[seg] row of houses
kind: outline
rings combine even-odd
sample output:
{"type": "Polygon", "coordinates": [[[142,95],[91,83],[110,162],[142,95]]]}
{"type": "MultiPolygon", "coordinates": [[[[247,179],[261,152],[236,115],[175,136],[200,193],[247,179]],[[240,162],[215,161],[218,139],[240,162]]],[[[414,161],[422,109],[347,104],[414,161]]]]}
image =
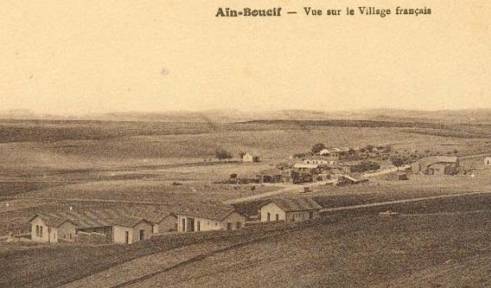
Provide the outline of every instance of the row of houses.
{"type": "Polygon", "coordinates": [[[31,224],[31,240],[38,242],[56,243],[61,241],[68,242],[95,242],[129,244],[142,240],[148,239],[155,234],[173,231],[177,228],[176,223],[177,215],[170,213],[161,213],[157,211],[150,211],[148,208],[143,211],[139,207],[132,210],[114,209],[88,210],[80,212],[71,211],[46,213],[39,213],[33,216],[29,221],[31,224]]]}
{"type": "MultiPolygon", "coordinates": [[[[177,233],[229,230],[241,229],[254,221],[250,221],[251,216],[239,211],[234,206],[222,206],[205,207],[198,209],[192,209],[178,214],[140,211],[136,208],[125,211],[114,209],[75,211],[36,214],[29,221],[31,225],[31,240],[37,242],[55,243],[62,242],[109,243],[129,244],[148,239],[157,234],[172,232],[177,233]],[[145,215],[146,219],[140,215],[145,215]]],[[[260,223],[275,222],[293,223],[316,219],[320,217],[319,211],[322,207],[312,199],[306,198],[296,198],[294,199],[272,199],[261,204],[258,208],[257,214],[260,223]]]]}

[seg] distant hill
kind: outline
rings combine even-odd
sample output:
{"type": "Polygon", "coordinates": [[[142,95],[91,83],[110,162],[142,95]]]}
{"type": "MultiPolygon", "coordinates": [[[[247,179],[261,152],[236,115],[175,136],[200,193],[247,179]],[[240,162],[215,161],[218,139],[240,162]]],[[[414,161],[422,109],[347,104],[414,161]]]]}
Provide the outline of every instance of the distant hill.
{"type": "Polygon", "coordinates": [[[453,124],[484,124],[491,125],[491,109],[457,110],[423,111],[412,110],[382,109],[372,109],[370,110],[336,111],[294,110],[260,111],[222,110],[184,111],[149,112],[121,112],[90,114],[74,116],[43,114],[37,114],[28,110],[20,110],[0,111],[0,119],[24,119],[67,120],[91,120],[114,121],[136,121],[159,122],[186,122],[219,123],[244,122],[258,120],[359,120],[409,122],[435,122],[453,124]]]}

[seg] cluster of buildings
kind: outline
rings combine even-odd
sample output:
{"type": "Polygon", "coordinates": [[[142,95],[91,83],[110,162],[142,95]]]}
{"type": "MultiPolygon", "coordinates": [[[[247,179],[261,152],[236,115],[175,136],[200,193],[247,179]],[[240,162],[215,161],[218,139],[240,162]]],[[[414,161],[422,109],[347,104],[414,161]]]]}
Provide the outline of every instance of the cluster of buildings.
{"type": "Polygon", "coordinates": [[[309,198],[295,198],[293,199],[273,199],[261,204],[253,217],[237,210],[235,207],[222,205],[191,210],[176,214],[159,212],[157,208],[132,208],[125,212],[120,209],[85,210],[80,212],[71,210],[66,212],[40,213],[33,216],[29,221],[31,225],[31,240],[37,242],[53,243],[66,242],[72,242],[94,244],[105,244],[110,243],[129,244],[148,239],[158,234],[173,233],[182,233],[212,231],[228,231],[241,229],[252,223],[284,222],[288,223],[301,222],[320,218],[319,212],[323,208],[316,202],[309,198]],[[259,221],[250,221],[255,217],[259,217],[259,221]]]}

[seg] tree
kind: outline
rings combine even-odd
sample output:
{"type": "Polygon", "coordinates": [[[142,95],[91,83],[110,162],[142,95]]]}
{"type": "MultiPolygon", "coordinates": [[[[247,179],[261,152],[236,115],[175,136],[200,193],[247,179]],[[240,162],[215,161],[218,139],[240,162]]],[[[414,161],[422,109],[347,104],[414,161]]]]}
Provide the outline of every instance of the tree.
{"type": "Polygon", "coordinates": [[[226,159],[230,159],[232,158],[232,154],[224,149],[222,148],[217,148],[215,154],[217,159],[221,160],[226,159]]]}
{"type": "Polygon", "coordinates": [[[325,144],[322,143],[318,143],[314,145],[313,146],[311,150],[313,154],[317,154],[324,149],[326,149],[326,148],[325,144]]]}
{"type": "Polygon", "coordinates": [[[402,166],[406,163],[405,162],[401,157],[394,156],[390,158],[391,163],[395,166],[398,167],[402,166]]]}

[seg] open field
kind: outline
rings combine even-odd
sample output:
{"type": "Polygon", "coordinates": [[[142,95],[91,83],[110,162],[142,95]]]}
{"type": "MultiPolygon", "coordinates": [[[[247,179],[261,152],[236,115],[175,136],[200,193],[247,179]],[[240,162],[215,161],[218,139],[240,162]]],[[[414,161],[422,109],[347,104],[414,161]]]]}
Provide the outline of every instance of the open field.
{"type": "MultiPolygon", "coordinates": [[[[490,272],[484,264],[491,258],[489,243],[491,196],[483,195],[392,205],[330,215],[323,221],[302,227],[288,228],[178,237],[173,240],[158,239],[129,246],[34,245],[18,243],[0,244],[0,287],[53,287],[75,281],[66,287],[109,287],[121,284],[125,287],[209,287],[287,286],[316,287],[475,287],[487,287],[490,272]],[[398,218],[382,219],[375,215],[390,208],[404,213],[398,218]],[[461,269],[467,274],[459,278],[455,272],[461,269]],[[270,284],[259,283],[259,279],[271,279],[270,284]],[[155,276],[145,277],[149,272],[156,272],[155,276]]],[[[223,201],[275,191],[283,187],[268,185],[228,185],[215,183],[228,179],[233,172],[242,177],[254,177],[259,171],[271,168],[277,163],[289,161],[292,154],[306,152],[313,144],[321,142],[331,146],[363,146],[369,144],[389,144],[402,153],[431,150],[444,155],[458,150],[458,155],[485,155],[491,151],[491,140],[482,136],[488,132],[488,126],[464,125],[457,128],[421,125],[415,130],[404,124],[349,122],[310,123],[301,121],[287,122],[259,122],[216,124],[206,123],[121,122],[101,121],[2,121],[0,125],[0,237],[10,231],[27,231],[29,217],[40,212],[75,210],[100,207],[122,209],[130,209],[136,205],[157,205],[166,212],[180,212],[206,203],[223,201]],[[263,162],[252,164],[213,160],[215,151],[219,146],[229,151],[236,157],[243,150],[261,155],[263,162]]],[[[301,195],[295,192],[284,193],[290,197],[313,197],[325,207],[337,207],[429,196],[491,190],[491,169],[483,169],[482,156],[465,160],[464,166],[472,170],[474,176],[411,176],[409,181],[387,181],[383,177],[371,179],[370,183],[345,187],[315,187],[314,192],[301,195]]]]}

